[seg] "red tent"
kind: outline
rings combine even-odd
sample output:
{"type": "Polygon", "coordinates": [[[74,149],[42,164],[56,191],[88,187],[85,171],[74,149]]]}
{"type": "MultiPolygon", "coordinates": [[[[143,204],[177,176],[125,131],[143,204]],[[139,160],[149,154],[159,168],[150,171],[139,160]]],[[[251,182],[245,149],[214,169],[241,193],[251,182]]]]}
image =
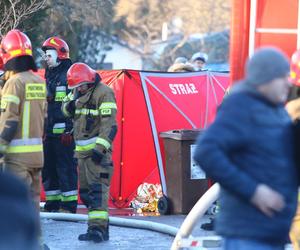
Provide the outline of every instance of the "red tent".
{"type": "MultiPolygon", "coordinates": [[[[225,91],[229,84],[229,75],[224,73],[209,72],[209,71],[190,73],[168,73],[146,72],[130,70],[114,70],[112,71],[99,71],[103,82],[113,88],[116,96],[118,110],[117,114],[118,132],[115,140],[113,153],[114,169],[110,193],[110,206],[122,208],[127,207],[136,194],[136,191],[139,185],[145,182],[152,183],[161,183],[164,194],[167,194],[165,179],[164,162],[164,153],[163,144],[159,136],[160,132],[171,130],[200,128],[204,128],[213,121],[217,107],[221,102],[225,91]]],[[[44,200],[44,195],[42,192],[42,200],[44,200]]],[[[43,71],[38,73],[43,76],[43,71]]]]}
{"type": "Polygon", "coordinates": [[[111,187],[111,206],[120,207],[127,207],[134,196],[139,185],[145,182],[156,183],[161,183],[164,193],[167,194],[164,172],[164,151],[162,142],[159,137],[159,133],[165,131],[179,129],[203,128],[210,124],[214,118],[217,107],[222,100],[225,91],[229,83],[229,74],[211,72],[207,71],[203,72],[187,73],[168,73],[146,72],[130,70],[117,70],[115,71],[100,71],[102,81],[114,89],[116,95],[118,110],[117,118],[118,124],[118,133],[114,145],[114,151],[113,155],[114,165],[114,174],[111,187]]]}

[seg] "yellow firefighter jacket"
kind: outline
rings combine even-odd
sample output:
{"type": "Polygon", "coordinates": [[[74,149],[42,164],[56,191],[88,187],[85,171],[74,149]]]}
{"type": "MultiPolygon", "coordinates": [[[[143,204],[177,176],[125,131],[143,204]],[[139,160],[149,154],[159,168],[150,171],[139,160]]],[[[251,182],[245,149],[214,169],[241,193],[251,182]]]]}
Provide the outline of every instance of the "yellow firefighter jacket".
{"type": "Polygon", "coordinates": [[[66,116],[74,118],[74,138],[76,146],[75,151],[75,156],[78,158],[85,158],[91,156],[93,149],[102,153],[106,159],[106,161],[111,161],[112,143],[117,131],[116,116],[117,107],[115,97],[113,90],[104,84],[99,83],[93,88],[92,88],[85,94],[76,99],[75,104],[75,111],[73,115],[68,111],[67,107],[72,100],[74,100],[74,95],[70,94],[63,100],[62,111],[66,116]]]}
{"type": "MultiPolygon", "coordinates": [[[[294,250],[300,250],[300,190],[299,188],[298,201],[298,207],[296,215],[294,218],[290,233],[290,238],[292,242],[294,250]]],[[[298,98],[296,99],[291,101],[287,103],[286,108],[288,112],[292,119],[293,120],[300,119],[300,98],[298,98]]],[[[296,138],[296,140],[299,140],[299,138],[296,138]]]]}
{"type": "Polygon", "coordinates": [[[296,98],[298,99],[295,99],[291,101],[286,104],[286,108],[288,112],[292,119],[293,120],[299,119],[300,117],[300,98],[296,98]]]}
{"type": "Polygon", "coordinates": [[[43,165],[43,148],[42,141],[44,126],[44,121],[46,113],[46,90],[45,81],[30,71],[26,71],[20,73],[12,74],[6,82],[1,92],[1,101],[0,132],[0,152],[5,153],[5,161],[12,162],[34,168],[41,168],[43,165]]]}

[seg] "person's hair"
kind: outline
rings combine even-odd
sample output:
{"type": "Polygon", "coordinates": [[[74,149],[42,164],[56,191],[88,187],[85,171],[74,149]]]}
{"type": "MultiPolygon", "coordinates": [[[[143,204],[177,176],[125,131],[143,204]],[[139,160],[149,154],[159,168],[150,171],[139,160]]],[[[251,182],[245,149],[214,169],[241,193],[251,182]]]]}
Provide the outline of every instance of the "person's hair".
{"type": "Polygon", "coordinates": [[[177,64],[173,64],[168,70],[168,72],[191,72],[195,71],[194,67],[191,64],[187,63],[175,63],[177,64]]]}
{"type": "Polygon", "coordinates": [[[26,71],[30,70],[37,71],[37,67],[32,56],[19,56],[21,57],[16,57],[10,60],[5,64],[4,69],[8,71],[13,71],[17,73],[26,71]]]}

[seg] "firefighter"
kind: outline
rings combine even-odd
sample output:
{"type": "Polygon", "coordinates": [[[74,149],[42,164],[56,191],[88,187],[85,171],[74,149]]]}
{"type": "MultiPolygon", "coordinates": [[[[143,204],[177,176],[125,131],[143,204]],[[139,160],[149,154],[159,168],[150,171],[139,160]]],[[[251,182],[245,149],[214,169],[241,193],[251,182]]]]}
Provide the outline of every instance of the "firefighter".
{"type": "Polygon", "coordinates": [[[42,141],[44,122],[46,111],[46,88],[44,80],[43,80],[32,72],[37,70],[32,54],[32,48],[30,40],[25,34],[18,30],[10,30],[2,40],[1,45],[0,55],[3,61],[5,70],[4,79],[5,83],[1,92],[0,139],[0,152],[4,157],[4,169],[13,173],[25,181],[29,186],[37,208],[39,208],[40,188],[39,176],[43,165],[43,150],[42,141]]]}
{"type": "Polygon", "coordinates": [[[88,208],[88,228],[87,233],[79,235],[78,239],[81,241],[91,241],[98,242],[107,241],[109,237],[108,199],[110,183],[113,171],[112,154],[112,143],[117,132],[116,117],[117,106],[114,94],[111,88],[100,82],[101,79],[98,73],[85,64],[81,63],[74,63],[67,72],[68,88],[73,89],[73,93],[67,96],[64,101],[63,107],[63,111],[66,116],[74,118],[74,137],[76,146],[75,153],[78,160],[79,172],[80,197],[83,202],[88,208]]]}
{"type": "MultiPolygon", "coordinates": [[[[295,97],[290,101],[286,105],[287,110],[291,117],[295,121],[296,131],[296,157],[298,157],[297,162],[299,170],[300,172],[300,154],[299,156],[300,150],[300,49],[292,55],[291,64],[291,80],[294,84],[292,93],[295,97]]],[[[298,209],[291,228],[290,235],[294,250],[300,250],[300,193],[299,191],[298,204],[298,209]]],[[[300,173],[299,176],[300,178],[300,173]]]]}
{"type": "Polygon", "coordinates": [[[58,212],[76,213],[78,196],[77,193],[77,164],[73,156],[75,146],[72,136],[73,124],[71,119],[64,117],[61,110],[62,101],[69,91],[67,88],[66,74],[72,63],[69,57],[69,47],[65,41],[57,37],[50,37],[43,43],[42,48],[45,54],[46,67],[45,76],[47,87],[48,116],[44,142],[44,153],[45,161],[42,176],[46,197],[46,202],[44,207],[44,211],[51,212],[58,212]]]}

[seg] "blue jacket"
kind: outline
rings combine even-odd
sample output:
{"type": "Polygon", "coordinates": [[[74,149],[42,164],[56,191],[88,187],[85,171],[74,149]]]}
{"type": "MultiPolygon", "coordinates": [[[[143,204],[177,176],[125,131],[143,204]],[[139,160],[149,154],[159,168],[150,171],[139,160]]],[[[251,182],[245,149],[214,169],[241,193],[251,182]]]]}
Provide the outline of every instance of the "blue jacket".
{"type": "Polygon", "coordinates": [[[294,149],[292,123],[283,105],[275,105],[266,100],[263,96],[248,87],[243,83],[226,98],[218,111],[215,122],[198,138],[194,158],[211,179],[221,184],[220,211],[216,221],[216,230],[218,234],[227,237],[235,237],[253,239],[277,243],[283,243],[287,239],[292,219],[295,213],[297,204],[297,189],[299,182],[297,177],[294,156],[294,149]],[[249,202],[258,184],[264,183],[284,196],[286,205],[283,211],[277,212],[272,219],[266,216],[249,202]]]}
{"type": "Polygon", "coordinates": [[[68,70],[72,64],[71,59],[66,59],[61,61],[61,62],[57,67],[51,68],[47,68],[45,74],[46,81],[47,87],[48,114],[46,131],[46,135],[51,137],[60,135],[65,132],[70,132],[73,127],[72,120],[64,116],[61,110],[62,100],[70,91],[67,86],[67,82],[66,75],[68,70]]]}

